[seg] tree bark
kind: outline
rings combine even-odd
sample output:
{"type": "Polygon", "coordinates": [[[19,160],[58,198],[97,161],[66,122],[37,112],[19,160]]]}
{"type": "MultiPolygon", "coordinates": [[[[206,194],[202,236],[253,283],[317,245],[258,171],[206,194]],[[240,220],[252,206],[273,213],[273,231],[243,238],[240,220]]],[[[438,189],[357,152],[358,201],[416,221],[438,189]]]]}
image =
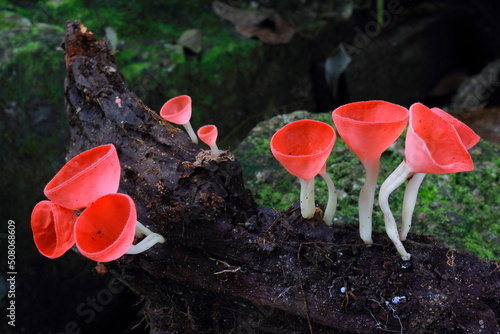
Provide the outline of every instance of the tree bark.
{"type": "Polygon", "coordinates": [[[152,333],[371,333],[385,331],[415,333],[495,333],[500,331],[500,268],[498,262],[485,260],[436,245],[431,238],[412,235],[404,244],[413,256],[410,262],[402,262],[386,235],[374,234],[375,245],[366,248],[359,238],[356,226],[326,226],[319,215],[309,220],[302,219],[297,204],[282,212],[257,206],[248,190],[244,187],[240,164],[229,151],[215,160],[200,146],[193,144],[184,132],[165,121],[128,90],[106,41],[96,41],[91,33],[78,21],[68,21],[63,45],[67,67],[65,90],[71,133],[68,159],[94,146],[111,143],[117,147],[122,169],[120,192],[129,194],[136,203],[139,221],[165,237],[166,241],[139,255],[126,255],[106,265],[115,276],[147,300],[147,317],[152,333]],[[121,98],[121,108],[114,100],[121,98]]]}

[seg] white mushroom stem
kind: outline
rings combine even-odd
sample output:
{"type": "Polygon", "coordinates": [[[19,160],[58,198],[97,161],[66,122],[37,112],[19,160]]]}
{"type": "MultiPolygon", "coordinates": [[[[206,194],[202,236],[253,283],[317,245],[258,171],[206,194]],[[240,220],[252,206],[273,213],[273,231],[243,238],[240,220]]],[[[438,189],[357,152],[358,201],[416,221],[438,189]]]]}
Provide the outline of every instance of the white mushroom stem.
{"type": "Polygon", "coordinates": [[[147,250],[153,246],[157,243],[164,243],[165,239],[160,234],[154,233],[138,221],[136,223],[136,231],[135,236],[138,238],[145,236],[146,237],[136,244],[130,247],[126,254],[138,254],[143,252],[147,250]]]}
{"type": "Polygon", "coordinates": [[[300,197],[301,214],[304,219],[308,219],[313,218],[315,212],[314,189],[314,178],[310,179],[311,180],[306,180],[299,178],[301,188],[300,197]]]}
{"type": "Polygon", "coordinates": [[[396,223],[391,211],[388,200],[390,194],[410,177],[414,175],[414,172],[408,168],[404,161],[403,161],[383,183],[381,186],[379,193],[379,204],[384,216],[386,231],[388,236],[394,244],[402,259],[406,261],[410,259],[411,255],[407,253],[400,239],[396,223]]]}
{"type": "Polygon", "coordinates": [[[426,175],[425,173],[416,173],[409,181],[406,187],[403,203],[402,214],[402,224],[399,232],[400,240],[402,241],[406,240],[409,231],[411,227],[411,221],[417,198],[419,189],[422,182],[426,175]]]}
{"type": "Polygon", "coordinates": [[[211,150],[212,155],[216,156],[220,156],[221,153],[216,143],[212,144],[214,145],[209,145],[211,150]]]}
{"type": "Polygon", "coordinates": [[[198,138],[193,129],[189,121],[188,123],[184,124],[183,125],[189,136],[191,140],[194,144],[198,144],[198,138]]]}
{"type": "Polygon", "coordinates": [[[333,223],[333,218],[335,214],[336,210],[337,202],[336,189],[332,180],[328,174],[326,169],[319,173],[325,181],[327,185],[329,195],[328,198],[328,202],[323,216],[323,220],[327,225],[331,226],[333,223]]]}
{"type": "Polygon", "coordinates": [[[378,179],[380,164],[380,159],[375,159],[377,160],[362,161],[365,168],[366,176],[365,182],[360,192],[358,204],[359,222],[359,231],[361,239],[368,245],[373,244],[372,235],[372,221],[374,198],[378,179]]]}

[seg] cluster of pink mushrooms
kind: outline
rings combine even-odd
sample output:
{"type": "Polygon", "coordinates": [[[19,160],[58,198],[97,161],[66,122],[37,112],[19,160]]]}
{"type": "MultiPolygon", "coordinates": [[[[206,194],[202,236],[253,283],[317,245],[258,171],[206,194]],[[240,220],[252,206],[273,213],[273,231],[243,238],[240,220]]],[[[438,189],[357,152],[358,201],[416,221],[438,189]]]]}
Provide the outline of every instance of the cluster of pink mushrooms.
{"type": "MultiPolygon", "coordinates": [[[[379,205],[384,215],[386,232],[404,261],[412,257],[405,249],[402,243],[406,238],[410,227],[419,187],[427,173],[438,174],[473,171],[473,162],[467,150],[479,142],[480,138],[466,125],[440,109],[434,108],[430,109],[419,103],[413,104],[409,110],[401,106],[384,101],[366,101],[346,104],[333,111],[332,116],[336,129],[349,148],[358,156],[366,171],[365,183],[359,194],[359,230],[361,239],[368,245],[372,244],[372,217],[375,194],[379,173],[381,155],[403,132],[409,121],[403,162],[381,185],[379,193],[379,205]],[[401,225],[399,231],[388,202],[389,195],[406,180],[409,180],[404,196],[401,225]]],[[[63,167],[45,187],[44,193],[49,200],[40,201],[33,209],[31,223],[35,243],[41,254],[49,258],[56,258],[62,255],[75,244],[81,254],[95,261],[106,262],[114,260],[125,254],[138,254],[165,240],[161,235],[152,232],[137,220],[136,206],[129,195],[117,193],[120,177],[120,165],[116,149],[112,144],[95,147],[78,155],[66,163],[63,167]],[[144,239],[133,245],[134,237],[144,239]]],[[[301,188],[300,195],[301,216],[306,219],[313,218],[316,212],[314,193],[314,177],[319,174],[326,182],[329,194],[328,202],[323,214],[323,222],[332,226],[337,204],[336,188],[326,171],[326,163],[336,141],[335,129],[326,123],[313,120],[299,120],[286,125],[275,133],[271,139],[270,146],[272,153],[288,172],[299,179],[301,188]]],[[[199,138],[210,147],[212,156],[218,157],[221,153],[216,144],[217,128],[213,125],[202,126],[195,134],[190,123],[192,111],[191,98],[185,94],[168,100],[160,110],[160,115],[167,121],[184,126],[193,143],[197,143],[199,138]]]]}
{"type": "MultiPolygon", "coordinates": [[[[419,188],[426,174],[440,174],[472,171],[474,167],[472,160],[467,150],[479,142],[480,138],[466,125],[439,108],[429,108],[420,103],[413,104],[409,110],[401,106],[384,101],[365,101],[347,104],[335,109],[332,114],[333,121],[340,136],[351,150],[358,156],[366,171],[365,183],[359,194],[359,231],[361,239],[368,245],[372,244],[372,217],[375,194],[379,173],[381,155],[402,133],[409,123],[405,145],[405,155],[402,163],[381,185],[379,193],[379,204],[384,216],[386,231],[403,260],[409,260],[411,256],[405,249],[402,243],[406,238],[411,225],[411,220],[419,188]],[[409,180],[403,200],[402,221],[399,232],[388,203],[389,195],[406,180],[409,180]]],[[[312,120],[299,120],[286,125],[275,133],[271,139],[270,146],[273,155],[285,168],[291,174],[299,179],[301,188],[300,195],[301,214],[306,220],[315,216],[314,187],[314,177],[319,173],[327,183],[330,196],[323,217],[324,222],[329,225],[333,224],[336,202],[335,186],[326,172],[326,161],[332,150],[336,137],[333,127],[325,123],[312,120]]]]}
{"type": "MultiPolygon", "coordinates": [[[[45,187],[44,194],[50,200],[44,200],[35,205],[31,217],[31,225],[35,244],[42,255],[52,259],[60,257],[75,244],[81,254],[97,262],[108,262],[116,259],[125,254],[137,254],[146,251],[157,243],[164,243],[165,239],[160,234],[154,233],[138,221],[135,204],[131,197],[125,194],[118,193],[121,169],[116,147],[110,143],[87,150],[68,161],[45,187]],[[133,245],[134,238],[143,239],[133,245]]],[[[191,98],[185,94],[171,99],[165,103],[160,112],[161,116],[170,122],[183,125],[194,144],[198,141],[190,124],[191,112],[191,98]]],[[[214,125],[205,125],[198,130],[198,135],[203,142],[210,146],[212,155],[218,156],[222,153],[216,145],[217,129],[214,125]]]]}
{"type": "MultiPolygon", "coordinates": [[[[192,99],[187,95],[181,95],[168,100],[162,107],[159,114],[166,120],[175,124],[182,125],[186,130],[192,142],[196,144],[198,143],[198,139],[190,123],[190,119],[192,114],[192,99]]],[[[216,140],[218,135],[218,131],[216,125],[204,125],[197,132],[198,137],[206,144],[210,147],[212,155],[216,156],[220,156],[221,152],[216,144],[216,140]]]]}
{"type": "Polygon", "coordinates": [[[45,187],[44,194],[50,200],[43,200],[34,207],[31,218],[31,225],[35,243],[41,254],[51,259],[60,257],[75,244],[81,254],[95,261],[106,262],[114,260],[125,254],[135,254],[143,252],[157,243],[162,243],[166,240],[160,235],[152,232],[138,221],[134,202],[128,195],[117,193],[120,177],[120,165],[115,145],[109,144],[96,147],[80,154],[69,160],[45,187]],[[134,236],[138,238],[144,237],[141,241],[134,245],[134,236]]]}

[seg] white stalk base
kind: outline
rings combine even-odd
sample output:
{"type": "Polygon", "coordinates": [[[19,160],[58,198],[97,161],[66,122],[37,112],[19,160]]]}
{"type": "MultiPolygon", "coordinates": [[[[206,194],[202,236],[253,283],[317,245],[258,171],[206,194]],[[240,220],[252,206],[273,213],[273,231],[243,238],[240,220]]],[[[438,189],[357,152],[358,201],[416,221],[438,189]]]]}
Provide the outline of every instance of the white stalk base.
{"type": "Polygon", "coordinates": [[[422,182],[426,175],[425,173],[416,173],[410,180],[407,185],[404,196],[402,212],[402,224],[399,232],[400,240],[402,241],[406,240],[409,231],[411,227],[412,216],[415,208],[418,191],[422,182]]]}
{"type": "Polygon", "coordinates": [[[330,226],[333,224],[333,218],[335,214],[336,210],[337,202],[336,189],[333,182],[326,171],[325,169],[324,171],[320,172],[321,177],[324,179],[327,185],[329,195],[328,196],[328,200],[326,208],[324,212],[323,219],[326,224],[330,226]]]}
{"type": "Polygon", "coordinates": [[[304,219],[309,219],[314,217],[315,212],[314,189],[314,178],[310,179],[311,180],[306,180],[299,178],[301,188],[300,197],[301,214],[304,219]]]}
{"type": "Polygon", "coordinates": [[[359,231],[361,239],[363,240],[365,244],[369,245],[373,244],[372,235],[372,222],[373,208],[376,188],[378,179],[380,164],[380,160],[378,159],[375,161],[368,161],[362,162],[365,168],[366,176],[365,182],[360,192],[358,202],[359,224],[359,231]]]}
{"type": "Polygon", "coordinates": [[[392,192],[414,174],[407,166],[404,161],[403,161],[383,183],[380,189],[379,196],[379,204],[384,216],[386,231],[388,236],[394,244],[402,259],[406,261],[410,259],[411,255],[405,249],[400,239],[396,223],[388,202],[389,196],[392,192]]]}
{"type": "Polygon", "coordinates": [[[184,124],[183,125],[189,136],[191,140],[194,144],[198,144],[198,138],[193,129],[189,121],[188,123],[184,124]]]}
{"type": "Polygon", "coordinates": [[[219,157],[221,153],[219,149],[218,150],[218,146],[214,143],[214,144],[210,146],[212,155],[219,157]]]}
{"type": "Polygon", "coordinates": [[[147,236],[136,244],[130,247],[126,254],[138,254],[143,252],[147,250],[153,246],[157,243],[164,243],[165,239],[160,234],[154,233],[138,221],[136,223],[136,237],[147,236]]]}

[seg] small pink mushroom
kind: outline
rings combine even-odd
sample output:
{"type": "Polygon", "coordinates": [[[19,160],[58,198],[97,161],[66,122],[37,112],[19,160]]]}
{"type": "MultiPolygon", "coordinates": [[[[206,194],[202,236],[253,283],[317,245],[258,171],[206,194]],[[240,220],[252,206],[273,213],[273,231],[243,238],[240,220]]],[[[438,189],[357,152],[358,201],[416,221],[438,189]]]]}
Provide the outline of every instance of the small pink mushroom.
{"type": "Polygon", "coordinates": [[[117,107],[122,108],[122,106],[121,102],[122,102],[120,98],[118,97],[120,96],[116,96],[115,101],[115,103],[119,106],[117,107]]]}
{"type": "Polygon", "coordinates": [[[338,132],[347,145],[358,157],[364,166],[366,173],[365,182],[360,192],[358,208],[359,214],[359,228],[360,236],[366,244],[372,244],[372,217],[375,192],[379,174],[381,154],[399,137],[406,126],[408,121],[408,110],[401,106],[384,101],[365,101],[352,103],[341,106],[333,111],[332,117],[338,132]]]}
{"type": "Polygon", "coordinates": [[[197,134],[201,141],[208,145],[211,149],[212,155],[216,156],[220,156],[220,152],[221,153],[216,144],[216,140],[218,135],[218,131],[216,126],[214,125],[206,125],[202,127],[197,131],[197,134]]]}
{"type": "MultiPolygon", "coordinates": [[[[315,212],[314,191],[314,177],[321,172],[322,176],[329,178],[325,171],[326,161],[334,145],[336,138],[335,130],[329,125],[325,123],[313,120],[299,120],[286,125],[276,132],[271,139],[270,146],[273,155],[285,168],[289,173],[299,178],[301,189],[300,201],[302,218],[309,219],[313,217],[315,212]]],[[[335,211],[335,207],[328,207],[325,211],[325,215],[329,221],[324,221],[330,225],[333,217],[332,210],[335,211]]],[[[330,191],[329,196],[336,196],[334,189],[330,191]]],[[[329,203],[336,203],[336,200],[329,200],[329,203]]]]}
{"type": "Polygon", "coordinates": [[[166,120],[172,123],[183,125],[187,132],[193,143],[198,144],[198,139],[190,123],[190,119],[192,114],[192,103],[191,98],[187,95],[182,95],[173,98],[167,101],[162,107],[160,111],[160,115],[166,120]]]}
{"type": "Polygon", "coordinates": [[[52,259],[59,257],[72,247],[75,242],[73,233],[75,223],[77,216],[74,211],[60,206],[48,200],[44,200],[35,205],[31,217],[31,225],[34,241],[40,253],[45,256],[52,259]]]}
{"type": "Polygon", "coordinates": [[[410,226],[414,204],[420,184],[427,173],[440,174],[470,171],[474,169],[472,159],[466,149],[478,142],[479,138],[464,124],[457,120],[453,120],[441,110],[437,109],[432,110],[419,103],[415,103],[410,108],[410,123],[406,138],[405,151],[405,157],[403,161],[389,177],[382,184],[379,194],[379,204],[384,215],[386,230],[387,234],[396,247],[403,260],[409,260],[411,256],[405,249],[401,241],[405,239],[410,226]],[[388,202],[389,195],[398,187],[408,179],[416,177],[417,179],[408,185],[410,189],[405,192],[405,197],[407,201],[406,207],[405,220],[399,233],[388,202]]]}
{"type": "Polygon", "coordinates": [[[166,240],[160,235],[152,232],[137,221],[136,207],[133,201],[128,195],[116,193],[106,195],[98,199],[79,216],[75,224],[74,234],[77,247],[82,255],[99,262],[108,262],[116,259],[125,254],[136,254],[144,251],[148,249],[158,242],[162,243],[166,240]],[[146,237],[137,244],[133,246],[134,235],[139,237],[146,234],[146,237]]]}

